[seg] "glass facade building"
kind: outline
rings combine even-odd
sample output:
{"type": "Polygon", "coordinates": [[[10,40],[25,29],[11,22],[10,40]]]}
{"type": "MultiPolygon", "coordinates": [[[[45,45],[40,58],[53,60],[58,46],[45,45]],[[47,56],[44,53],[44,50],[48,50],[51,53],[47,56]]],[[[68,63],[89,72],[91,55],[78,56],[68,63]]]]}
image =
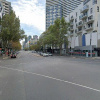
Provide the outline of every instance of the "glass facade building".
{"type": "Polygon", "coordinates": [[[66,17],[69,13],[77,7],[83,0],[46,0],[46,28],[47,30],[49,26],[54,24],[54,21],[58,18],[66,17]]]}

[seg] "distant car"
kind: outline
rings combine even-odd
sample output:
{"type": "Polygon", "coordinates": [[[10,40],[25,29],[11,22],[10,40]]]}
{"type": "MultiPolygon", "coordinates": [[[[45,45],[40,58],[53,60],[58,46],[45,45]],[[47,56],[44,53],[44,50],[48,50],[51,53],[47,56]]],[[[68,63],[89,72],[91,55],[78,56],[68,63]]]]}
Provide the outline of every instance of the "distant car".
{"type": "Polygon", "coordinates": [[[32,53],[36,53],[36,51],[32,51],[32,53]]]}
{"type": "Polygon", "coordinates": [[[11,58],[16,58],[17,56],[18,55],[14,52],[12,53],[11,54],[11,58]]]}
{"type": "Polygon", "coordinates": [[[34,51],[31,52],[34,53],[34,51]]]}
{"type": "Polygon", "coordinates": [[[44,53],[42,52],[40,52],[40,54],[42,57],[44,53]]]}
{"type": "Polygon", "coordinates": [[[21,52],[17,51],[16,54],[19,54],[21,52]]]}
{"type": "Polygon", "coordinates": [[[53,56],[53,54],[49,52],[46,53],[50,56],[53,56]]]}
{"type": "Polygon", "coordinates": [[[45,57],[50,56],[46,53],[43,53],[43,57],[45,57]]]}

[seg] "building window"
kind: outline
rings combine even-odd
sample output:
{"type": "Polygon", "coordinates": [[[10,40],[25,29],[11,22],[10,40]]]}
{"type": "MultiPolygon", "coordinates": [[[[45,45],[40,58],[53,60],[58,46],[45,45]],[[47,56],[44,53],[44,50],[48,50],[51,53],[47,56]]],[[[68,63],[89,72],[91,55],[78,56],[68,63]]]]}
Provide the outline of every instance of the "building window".
{"type": "Polygon", "coordinates": [[[84,22],[87,22],[87,19],[84,19],[84,22]]]}
{"type": "Polygon", "coordinates": [[[85,25],[84,28],[85,29],[86,29],[85,25]]]}
{"type": "Polygon", "coordinates": [[[93,5],[96,4],[97,4],[97,0],[93,0],[93,5]]]}
{"type": "Polygon", "coordinates": [[[99,6],[97,6],[97,12],[99,12],[99,6]]]}
{"type": "Polygon", "coordinates": [[[76,13],[76,18],[77,16],[77,11],[76,13]]]}
{"type": "Polygon", "coordinates": [[[85,5],[86,4],[91,0],[84,0],[83,4],[85,5]]]}
{"type": "Polygon", "coordinates": [[[97,28],[98,26],[98,21],[97,23],[97,28]]]}
{"type": "Polygon", "coordinates": [[[91,15],[93,13],[93,9],[91,7],[90,11],[91,15]]]}
{"type": "Polygon", "coordinates": [[[75,22],[77,22],[77,19],[75,19],[75,22]]]}

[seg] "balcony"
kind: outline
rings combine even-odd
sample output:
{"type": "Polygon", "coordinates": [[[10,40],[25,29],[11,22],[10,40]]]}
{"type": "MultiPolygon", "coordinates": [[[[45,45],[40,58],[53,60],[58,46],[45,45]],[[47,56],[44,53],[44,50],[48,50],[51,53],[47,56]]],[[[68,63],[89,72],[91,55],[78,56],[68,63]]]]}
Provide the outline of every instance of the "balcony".
{"type": "Polygon", "coordinates": [[[82,16],[82,20],[87,18],[88,16],[88,14],[83,14],[82,16]]]}
{"type": "Polygon", "coordinates": [[[93,16],[92,16],[88,17],[87,25],[88,24],[94,22],[94,20],[93,16]]]}
{"type": "Polygon", "coordinates": [[[73,27],[70,27],[70,31],[74,31],[73,27]]]}
{"type": "Polygon", "coordinates": [[[75,33],[77,33],[77,29],[75,29],[75,33]]]}
{"type": "Polygon", "coordinates": [[[89,6],[87,5],[86,4],[83,8],[82,10],[81,8],[81,13],[83,13],[89,10],[89,6]]]}
{"type": "Polygon", "coordinates": [[[70,32],[70,35],[73,35],[73,32],[70,32]]]}
{"type": "Polygon", "coordinates": [[[78,34],[82,33],[82,29],[78,29],[77,31],[77,35],[78,34]]]}
{"type": "Polygon", "coordinates": [[[72,22],[70,22],[70,26],[73,26],[75,24],[72,22]]]}
{"type": "Polygon", "coordinates": [[[74,19],[74,17],[72,15],[70,21],[73,21],[74,19]]]}
{"type": "Polygon", "coordinates": [[[81,20],[83,16],[84,15],[80,15],[79,18],[81,20]]]}
{"type": "Polygon", "coordinates": [[[93,26],[90,26],[85,29],[87,31],[93,30],[93,26]]]}
{"type": "Polygon", "coordinates": [[[83,22],[81,20],[77,25],[77,27],[82,27],[83,26],[83,22]]]}

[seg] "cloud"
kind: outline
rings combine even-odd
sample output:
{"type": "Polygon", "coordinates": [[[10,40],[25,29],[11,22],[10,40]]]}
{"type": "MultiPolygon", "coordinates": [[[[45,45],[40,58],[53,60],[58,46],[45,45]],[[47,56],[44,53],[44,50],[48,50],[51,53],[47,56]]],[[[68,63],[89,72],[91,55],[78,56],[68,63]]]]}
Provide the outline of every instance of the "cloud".
{"type": "Polygon", "coordinates": [[[16,0],[18,1],[13,1],[12,4],[12,6],[17,16],[19,16],[21,24],[25,24],[31,27],[33,27],[37,29],[41,32],[43,32],[45,29],[45,7],[41,2],[40,4],[38,0],[16,0]]]}

